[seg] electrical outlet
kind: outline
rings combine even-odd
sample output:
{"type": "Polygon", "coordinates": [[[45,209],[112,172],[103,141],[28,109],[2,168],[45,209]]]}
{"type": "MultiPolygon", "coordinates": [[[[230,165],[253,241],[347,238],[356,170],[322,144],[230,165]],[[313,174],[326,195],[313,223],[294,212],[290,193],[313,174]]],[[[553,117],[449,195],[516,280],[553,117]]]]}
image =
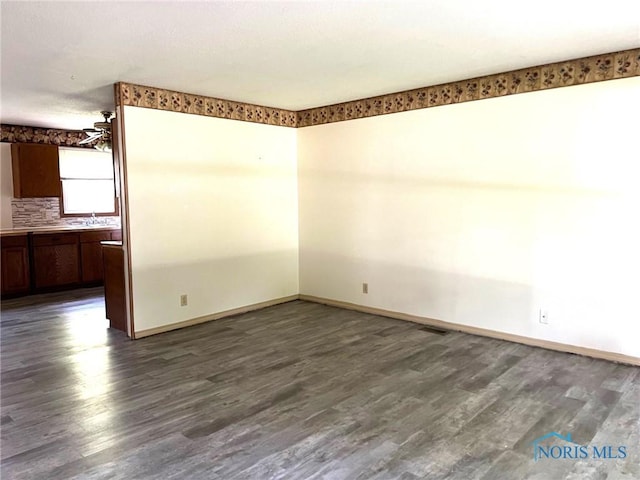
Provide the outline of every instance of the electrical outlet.
{"type": "Polygon", "coordinates": [[[362,293],[364,294],[368,294],[368,283],[363,283],[362,286],[362,293]]]}
{"type": "Polygon", "coordinates": [[[180,295],[180,306],[187,306],[188,304],[188,299],[187,294],[182,294],[184,295],[180,295]]]}
{"type": "Polygon", "coordinates": [[[546,309],[540,309],[539,312],[539,323],[543,324],[547,324],[549,323],[549,319],[548,312],[546,309]]]}

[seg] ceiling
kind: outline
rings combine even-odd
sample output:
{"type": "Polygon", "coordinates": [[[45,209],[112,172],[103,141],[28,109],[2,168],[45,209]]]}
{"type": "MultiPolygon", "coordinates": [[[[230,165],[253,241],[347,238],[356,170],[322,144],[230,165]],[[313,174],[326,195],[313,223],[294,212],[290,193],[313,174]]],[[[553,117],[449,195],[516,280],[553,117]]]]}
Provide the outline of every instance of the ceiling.
{"type": "Polygon", "coordinates": [[[640,0],[540,0],[524,2],[500,0],[348,1],[285,1],[245,2],[232,1],[168,2],[58,2],[17,2],[1,0],[1,74],[0,121],[4,123],[73,129],[84,128],[101,119],[100,110],[113,110],[113,83],[122,81],[257,104],[296,110],[580,57],[640,47],[640,0]]]}

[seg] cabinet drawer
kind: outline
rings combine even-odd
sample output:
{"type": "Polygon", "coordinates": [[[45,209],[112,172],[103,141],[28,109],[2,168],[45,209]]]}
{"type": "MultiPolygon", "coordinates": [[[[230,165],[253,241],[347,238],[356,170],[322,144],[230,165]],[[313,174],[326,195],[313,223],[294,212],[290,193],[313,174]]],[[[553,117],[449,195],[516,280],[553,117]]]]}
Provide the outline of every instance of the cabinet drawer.
{"type": "Polygon", "coordinates": [[[98,242],[111,239],[110,231],[97,231],[95,232],[80,232],[80,242],[83,243],[94,242],[98,242]]]}
{"type": "Polygon", "coordinates": [[[78,234],[72,233],[62,233],[60,234],[49,234],[35,235],[33,238],[33,245],[36,246],[59,245],[72,244],[78,243],[78,234]]]}
{"type": "Polygon", "coordinates": [[[111,233],[111,240],[116,241],[122,241],[122,231],[120,230],[113,230],[111,233]]]}
{"type": "Polygon", "coordinates": [[[2,237],[0,241],[2,247],[27,247],[28,243],[26,235],[21,235],[17,236],[10,236],[2,237]]]}

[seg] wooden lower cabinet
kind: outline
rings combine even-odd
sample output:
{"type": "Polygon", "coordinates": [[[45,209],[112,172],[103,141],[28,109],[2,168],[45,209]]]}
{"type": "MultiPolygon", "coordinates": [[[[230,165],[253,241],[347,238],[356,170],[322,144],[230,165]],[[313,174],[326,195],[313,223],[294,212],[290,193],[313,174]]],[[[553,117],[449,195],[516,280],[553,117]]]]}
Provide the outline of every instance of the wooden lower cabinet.
{"type": "Polygon", "coordinates": [[[34,285],[35,289],[76,285],[80,283],[81,278],[79,248],[79,235],[75,233],[62,233],[58,234],[35,235],[32,242],[34,285]]]}
{"type": "Polygon", "coordinates": [[[83,283],[91,283],[103,281],[102,253],[101,248],[99,243],[94,242],[90,243],[81,243],[82,271],[82,279],[83,283]]]}
{"type": "Polygon", "coordinates": [[[1,241],[1,295],[14,295],[28,293],[30,289],[30,270],[28,240],[27,234],[26,235],[13,236],[3,237],[1,241]]]}
{"type": "Polygon", "coordinates": [[[108,242],[102,245],[105,277],[104,279],[105,295],[106,316],[110,322],[110,327],[127,332],[126,306],[124,264],[124,252],[121,242],[108,242]]]}
{"type": "Polygon", "coordinates": [[[2,295],[20,295],[87,286],[95,286],[103,283],[104,269],[101,241],[121,240],[121,229],[102,230],[74,232],[64,231],[57,233],[32,233],[21,235],[2,235],[2,256],[1,260],[2,274],[2,295]]]}
{"type": "Polygon", "coordinates": [[[99,232],[84,232],[80,233],[80,247],[82,267],[82,283],[98,283],[102,282],[104,277],[101,241],[110,241],[112,236],[112,231],[101,231],[99,232]]]}

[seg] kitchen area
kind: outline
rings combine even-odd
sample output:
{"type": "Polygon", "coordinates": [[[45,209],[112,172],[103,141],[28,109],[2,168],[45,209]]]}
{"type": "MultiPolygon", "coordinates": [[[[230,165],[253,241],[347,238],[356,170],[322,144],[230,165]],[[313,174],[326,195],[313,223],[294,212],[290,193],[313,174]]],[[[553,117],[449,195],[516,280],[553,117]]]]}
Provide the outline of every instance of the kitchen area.
{"type": "Polygon", "coordinates": [[[96,292],[102,292],[102,285],[112,300],[107,302],[106,313],[111,328],[127,332],[124,314],[122,235],[120,220],[117,173],[111,152],[78,146],[76,138],[67,136],[70,146],[47,143],[6,142],[3,135],[3,141],[0,145],[1,217],[1,300],[57,292],[62,292],[93,287],[96,292]]]}

